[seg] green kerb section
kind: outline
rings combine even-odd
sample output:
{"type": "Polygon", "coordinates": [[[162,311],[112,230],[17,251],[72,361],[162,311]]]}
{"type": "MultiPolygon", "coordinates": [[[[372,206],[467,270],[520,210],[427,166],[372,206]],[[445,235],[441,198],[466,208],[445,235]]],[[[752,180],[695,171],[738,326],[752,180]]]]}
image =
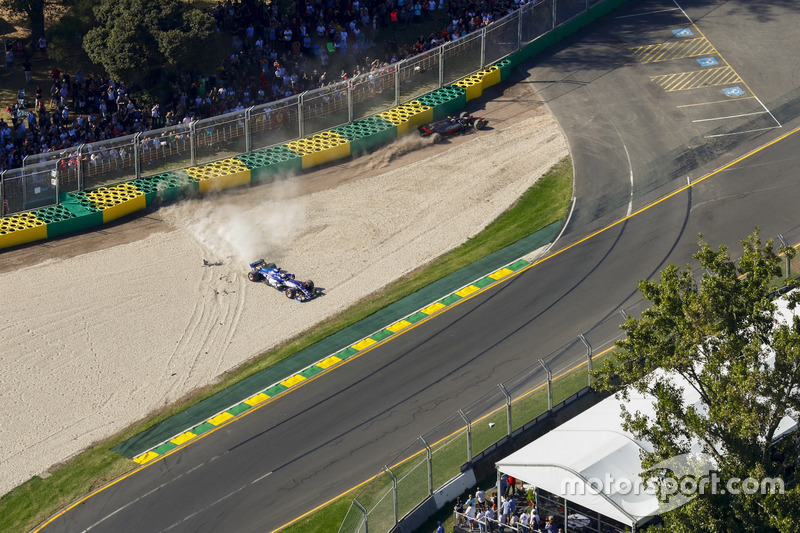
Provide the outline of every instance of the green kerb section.
{"type": "Polygon", "coordinates": [[[386,329],[384,329],[372,335],[371,334],[371,338],[377,342],[379,342],[385,339],[394,335],[394,333],[386,329]]]}
{"type": "Polygon", "coordinates": [[[203,423],[197,426],[191,430],[195,435],[199,435],[204,433],[216,427],[212,424],[208,422],[203,422],[203,423]]]}
{"type": "Polygon", "coordinates": [[[497,281],[493,279],[488,277],[485,277],[473,283],[473,285],[474,285],[480,288],[484,288],[496,282],[494,281],[497,281]]]}
{"type": "Polygon", "coordinates": [[[241,403],[229,409],[228,410],[227,412],[235,416],[236,416],[250,409],[252,407],[251,406],[245,403],[241,403]]]}
{"type": "Polygon", "coordinates": [[[447,306],[448,306],[452,304],[461,299],[462,299],[462,297],[456,294],[452,294],[439,301],[443,304],[447,306]]]}
{"type": "Polygon", "coordinates": [[[515,272],[532,264],[525,260],[520,260],[515,262],[508,266],[509,269],[515,272]]]}
{"type": "Polygon", "coordinates": [[[377,337],[373,333],[413,313],[413,317],[421,315],[417,320],[407,319],[410,323],[429,316],[416,311],[433,302],[438,301],[477,279],[499,269],[520,257],[552,241],[563,224],[562,219],[523,239],[445,277],[393,304],[274,365],[255,374],[219,393],[200,402],[113,448],[117,452],[131,459],[188,428],[196,426],[215,414],[261,391],[270,396],[275,396],[287,390],[283,385],[273,385],[334,354],[341,359],[346,359],[359,352],[350,346],[368,336],[377,337]]]}
{"type": "Polygon", "coordinates": [[[323,371],[323,369],[317,366],[312,366],[307,369],[299,373],[299,375],[300,375],[307,379],[310,378],[323,371]]]}
{"type": "Polygon", "coordinates": [[[413,324],[414,324],[430,316],[420,311],[419,311],[409,316],[405,319],[405,320],[413,324]]]}

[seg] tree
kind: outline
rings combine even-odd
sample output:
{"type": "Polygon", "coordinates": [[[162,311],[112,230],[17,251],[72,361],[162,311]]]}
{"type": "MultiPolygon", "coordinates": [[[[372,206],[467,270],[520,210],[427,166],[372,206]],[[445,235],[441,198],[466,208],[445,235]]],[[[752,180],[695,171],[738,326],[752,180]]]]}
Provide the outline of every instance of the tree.
{"type": "MultiPolygon", "coordinates": [[[[725,245],[715,251],[704,241],[695,255],[703,272],[699,286],[689,268],[682,270],[672,264],[663,271],[659,281],[639,281],[639,292],[652,304],[638,319],[629,315],[622,327],[628,338],[617,343],[619,349],[597,374],[600,388],[617,391],[622,400],[629,397],[627,386],[654,397],[656,419],[622,409],[623,426],[638,438],[651,442],[655,450],[641,455],[644,470],[665,459],[689,452],[690,442],[699,442],[715,460],[721,480],[774,477],[788,480],[798,454],[792,445],[785,461],[780,447],[793,444],[788,439],[780,445],[772,446],[776,430],[783,417],[800,414],[800,319],[796,318],[788,325],[775,320],[776,305],[773,299],[776,279],[780,279],[782,259],[769,241],[762,244],[758,229],[742,243],[743,253],[737,264],[731,260],[725,245]],[[673,376],[680,376],[699,394],[706,409],[697,409],[685,403],[681,387],[677,387],[673,376]],[[665,372],[652,372],[661,367],[665,372]]],[[[701,494],[687,504],[665,514],[663,530],[674,532],[800,531],[800,492],[789,482],[783,494],[701,494]]],[[[787,295],[793,307],[800,299],[795,291],[787,295]]],[[[781,246],[780,250],[792,257],[794,249],[781,246]]]]}
{"type": "Polygon", "coordinates": [[[90,59],[99,64],[115,79],[128,83],[144,80],[152,73],[163,69],[175,71],[188,70],[201,64],[206,56],[207,44],[214,34],[214,22],[210,16],[195,9],[186,10],[179,0],[103,0],[94,10],[97,25],[84,36],[83,45],[90,59]]]}
{"type": "Polygon", "coordinates": [[[2,3],[6,8],[16,12],[24,12],[28,17],[31,31],[33,39],[37,39],[44,35],[45,27],[45,16],[44,14],[45,0],[2,0],[2,3]]]}

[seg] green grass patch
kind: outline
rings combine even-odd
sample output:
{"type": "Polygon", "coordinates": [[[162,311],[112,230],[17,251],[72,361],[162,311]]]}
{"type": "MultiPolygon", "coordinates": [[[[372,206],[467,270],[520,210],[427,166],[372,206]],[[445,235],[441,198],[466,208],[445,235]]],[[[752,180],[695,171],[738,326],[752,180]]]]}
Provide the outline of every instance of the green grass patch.
{"type": "MultiPolygon", "coordinates": [[[[47,517],[97,487],[135,468],[136,464],[114,453],[110,449],[173,415],[234,384],[351,325],[381,309],[452,273],[565,217],[572,194],[573,168],[568,156],[555,165],[543,176],[509,209],[478,234],[459,247],[394,283],[378,293],[367,297],[350,308],[316,326],[309,331],[260,356],[250,363],[232,371],[217,384],[195,391],[191,395],[88,450],[53,470],[52,475],[44,479],[36,476],[0,499],[0,532],[29,531],[47,517]]],[[[344,512],[337,514],[338,502],[323,509],[317,518],[310,517],[302,521],[304,528],[296,531],[330,531],[331,524],[344,518],[349,503],[344,504],[344,512]]]]}

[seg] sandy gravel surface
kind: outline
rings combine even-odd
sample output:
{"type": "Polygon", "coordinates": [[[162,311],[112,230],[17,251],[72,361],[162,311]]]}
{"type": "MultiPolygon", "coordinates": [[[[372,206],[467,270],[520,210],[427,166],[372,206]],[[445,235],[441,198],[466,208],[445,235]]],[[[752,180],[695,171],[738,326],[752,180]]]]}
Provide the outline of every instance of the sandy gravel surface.
{"type": "Polygon", "coordinates": [[[465,241],[508,207],[552,165],[567,154],[566,141],[552,118],[540,107],[519,104],[531,95],[517,89],[515,108],[496,104],[496,118],[483,109],[494,127],[435,147],[410,137],[370,155],[316,172],[266,185],[176,204],[107,231],[112,235],[85,235],[0,255],[0,284],[9,298],[3,298],[0,344],[3,348],[0,393],[0,494],[202,385],[214,382],[220,375],[465,241]],[[291,301],[264,285],[246,281],[246,263],[262,257],[324,288],[325,296],[306,304],[291,301]]]}

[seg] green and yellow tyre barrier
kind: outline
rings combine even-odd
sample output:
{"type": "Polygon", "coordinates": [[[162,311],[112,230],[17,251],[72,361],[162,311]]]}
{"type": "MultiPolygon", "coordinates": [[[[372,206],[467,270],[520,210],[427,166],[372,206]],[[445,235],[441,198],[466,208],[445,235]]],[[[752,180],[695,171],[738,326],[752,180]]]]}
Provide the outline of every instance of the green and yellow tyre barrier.
{"type": "Polygon", "coordinates": [[[302,168],[306,169],[321,165],[332,161],[350,156],[350,144],[346,138],[333,130],[323,132],[285,144],[289,149],[302,157],[302,168]]]}
{"type": "Polygon", "coordinates": [[[351,154],[357,154],[362,153],[388,143],[398,137],[398,131],[397,126],[380,116],[371,116],[366,118],[340,127],[334,128],[334,131],[346,139],[350,144],[350,150],[351,154]]]}
{"type": "Polygon", "coordinates": [[[27,212],[0,218],[0,248],[9,247],[47,238],[47,224],[32,212],[27,212]]]}
{"type": "Polygon", "coordinates": [[[197,181],[200,194],[216,191],[238,186],[250,184],[250,171],[238,158],[230,158],[198,166],[187,168],[186,171],[189,177],[197,181]]]}
{"type": "Polygon", "coordinates": [[[431,122],[433,119],[433,108],[425,105],[418,100],[414,100],[405,104],[401,105],[379,114],[379,116],[397,127],[397,136],[401,137],[421,125],[431,122]]]}
{"type": "Polygon", "coordinates": [[[459,111],[463,110],[466,105],[466,90],[462,87],[451,85],[434,91],[418,98],[421,103],[434,109],[432,120],[438,120],[450,116],[457,115],[459,111]]]}
{"type": "Polygon", "coordinates": [[[157,205],[155,204],[169,202],[188,194],[199,193],[199,184],[198,180],[190,178],[188,174],[185,170],[176,170],[152,176],[132,180],[131,183],[144,193],[147,206],[157,205]]]}
{"type": "Polygon", "coordinates": [[[250,170],[250,175],[251,183],[255,183],[273,180],[276,175],[281,174],[294,174],[302,169],[302,156],[285,145],[280,145],[236,156],[236,158],[250,170]]]}

